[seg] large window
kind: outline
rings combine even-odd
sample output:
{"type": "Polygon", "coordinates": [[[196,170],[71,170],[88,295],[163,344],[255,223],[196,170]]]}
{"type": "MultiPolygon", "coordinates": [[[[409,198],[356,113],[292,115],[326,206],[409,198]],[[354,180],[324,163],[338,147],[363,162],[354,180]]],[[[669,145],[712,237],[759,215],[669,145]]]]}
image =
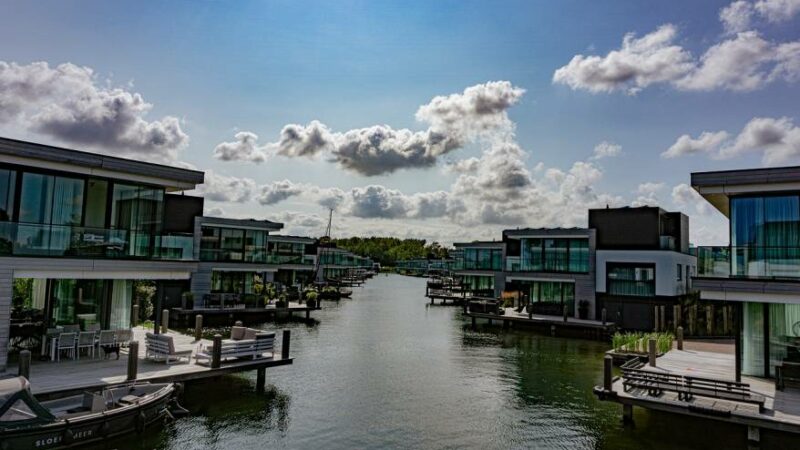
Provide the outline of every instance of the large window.
{"type": "Polygon", "coordinates": [[[502,258],[502,249],[482,248],[464,248],[464,259],[463,270],[487,270],[498,271],[503,269],[502,258]]]}
{"type": "Polygon", "coordinates": [[[800,276],[800,197],[793,195],[783,196],[751,197],[738,197],[730,199],[731,217],[731,274],[739,276],[794,277],[800,276]]]}
{"type": "Polygon", "coordinates": [[[523,238],[521,243],[522,247],[522,256],[519,270],[528,271],[584,273],[589,272],[589,252],[588,239],[580,238],[523,238]]]}
{"type": "Polygon", "coordinates": [[[202,226],[201,231],[201,260],[212,261],[229,261],[266,262],[266,248],[268,232],[264,230],[249,230],[208,226],[202,226]]]}
{"type": "Polygon", "coordinates": [[[127,230],[155,232],[159,231],[163,218],[163,189],[115,183],[112,195],[112,211],[111,224],[112,228],[127,230]]]}
{"type": "Polygon", "coordinates": [[[464,287],[474,293],[477,291],[485,291],[486,295],[493,296],[494,282],[494,276],[491,275],[487,276],[482,276],[468,275],[463,277],[462,283],[464,287]]]}
{"type": "Polygon", "coordinates": [[[211,289],[212,293],[231,293],[246,294],[253,293],[253,284],[255,272],[240,272],[218,271],[212,271],[212,278],[211,289]]]}
{"type": "Polygon", "coordinates": [[[574,315],[575,301],[575,288],[574,283],[568,282],[544,281],[536,281],[531,283],[530,288],[530,300],[533,307],[533,312],[538,314],[555,315],[563,315],[564,306],[567,307],[569,315],[574,315]]]}
{"type": "Polygon", "coordinates": [[[652,264],[631,264],[609,263],[607,266],[607,293],[613,295],[650,297],[655,296],[655,266],[652,264]]]}
{"type": "Polygon", "coordinates": [[[0,169],[0,221],[10,221],[13,214],[14,206],[14,196],[16,181],[16,172],[11,170],[0,169]]]}

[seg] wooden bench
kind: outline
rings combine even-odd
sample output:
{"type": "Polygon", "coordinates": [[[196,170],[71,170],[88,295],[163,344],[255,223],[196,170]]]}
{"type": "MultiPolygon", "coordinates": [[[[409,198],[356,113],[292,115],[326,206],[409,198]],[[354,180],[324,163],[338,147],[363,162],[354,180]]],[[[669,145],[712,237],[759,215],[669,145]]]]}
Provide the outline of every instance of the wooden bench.
{"type": "Polygon", "coordinates": [[[692,400],[694,396],[722,399],[754,404],[758,405],[760,413],[764,411],[765,396],[751,392],[749,384],[733,381],[690,376],[684,376],[643,370],[639,369],[623,368],[623,389],[626,393],[632,388],[646,389],[649,396],[660,396],[664,391],[677,392],[679,400],[686,401],[692,400]]]}
{"type": "MultiPolygon", "coordinates": [[[[221,361],[232,359],[249,358],[254,359],[262,357],[269,352],[274,358],[275,336],[275,332],[266,333],[262,332],[256,334],[253,339],[229,339],[221,342],[220,357],[221,361]]],[[[200,349],[195,355],[195,359],[198,364],[209,365],[213,357],[213,344],[200,349]]]]}
{"type": "Polygon", "coordinates": [[[161,334],[157,335],[147,332],[145,338],[146,349],[145,358],[155,361],[164,362],[168,365],[172,362],[180,362],[181,359],[186,359],[187,364],[190,360],[192,350],[176,350],[172,336],[169,336],[161,334]]]}
{"type": "Polygon", "coordinates": [[[779,365],[775,365],[776,381],[776,389],[783,391],[787,381],[791,383],[800,383],[800,363],[796,362],[784,361],[779,365]]]}

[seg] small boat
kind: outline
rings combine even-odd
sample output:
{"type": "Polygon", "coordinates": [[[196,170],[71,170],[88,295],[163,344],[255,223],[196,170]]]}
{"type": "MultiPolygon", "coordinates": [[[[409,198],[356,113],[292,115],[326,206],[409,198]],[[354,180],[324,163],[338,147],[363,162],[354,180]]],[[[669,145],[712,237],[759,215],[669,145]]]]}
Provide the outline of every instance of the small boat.
{"type": "Polygon", "coordinates": [[[132,432],[142,433],[149,426],[163,419],[168,412],[168,406],[177,388],[173,383],[142,383],[114,386],[98,391],[40,402],[31,394],[29,381],[23,377],[0,380],[0,450],[25,449],[57,449],[68,448],[100,441],[112,437],[132,432]]]}

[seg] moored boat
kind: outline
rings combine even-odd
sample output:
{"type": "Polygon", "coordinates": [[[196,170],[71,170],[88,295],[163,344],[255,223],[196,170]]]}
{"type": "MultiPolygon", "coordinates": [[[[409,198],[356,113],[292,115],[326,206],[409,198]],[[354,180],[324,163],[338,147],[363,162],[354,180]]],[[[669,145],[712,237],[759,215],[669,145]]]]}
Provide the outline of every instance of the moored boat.
{"type": "Polygon", "coordinates": [[[31,394],[29,381],[23,377],[0,380],[0,450],[25,449],[59,449],[76,447],[134,431],[140,433],[150,426],[163,419],[168,412],[167,408],[176,390],[174,383],[149,383],[129,384],[110,387],[98,391],[40,402],[31,394]]]}

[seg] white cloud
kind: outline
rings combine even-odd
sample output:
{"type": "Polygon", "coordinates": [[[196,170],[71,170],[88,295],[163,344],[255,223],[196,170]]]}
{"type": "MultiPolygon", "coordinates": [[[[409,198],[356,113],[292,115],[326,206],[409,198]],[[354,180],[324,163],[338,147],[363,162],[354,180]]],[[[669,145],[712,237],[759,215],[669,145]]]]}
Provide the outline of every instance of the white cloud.
{"type": "Polygon", "coordinates": [[[285,179],[281,181],[276,181],[261,187],[261,191],[257,199],[260,204],[265,205],[271,205],[282,201],[294,196],[300,195],[304,190],[303,186],[293,183],[290,181],[285,179]]]}
{"type": "Polygon", "coordinates": [[[759,0],[754,5],[755,10],[769,21],[774,23],[786,21],[790,19],[800,11],[800,0],[759,0]]]}
{"type": "Polygon", "coordinates": [[[603,141],[594,147],[593,152],[591,159],[598,160],[603,158],[614,157],[619,156],[622,152],[622,148],[620,145],[612,143],[605,141],[603,141]]]}
{"type": "Polygon", "coordinates": [[[660,206],[661,204],[659,194],[666,187],[665,183],[659,182],[660,183],[652,182],[647,182],[645,183],[639,184],[636,190],[637,198],[630,204],[634,207],[645,206],[660,206]]]}
{"type": "Polygon", "coordinates": [[[726,141],[729,135],[726,131],[710,132],[705,131],[697,138],[693,138],[689,135],[685,134],[679,137],[674,144],[661,154],[661,158],[674,158],[685,155],[689,155],[699,153],[712,153],[717,150],[724,141],[726,141]]]}
{"type": "Polygon", "coordinates": [[[720,10],[719,17],[727,33],[734,34],[746,30],[750,28],[752,16],[754,12],[753,6],[750,2],[743,0],[738,0],[728,5],[720,10]]]}
{"type": "Polygon", "coordinates": [[[177,160],[178,152],[188,144],[189,138],[181,128],[180,120],[172,116],[166,116],[160,120],[149,121],[144,118],[153,107],[139,94],[123,89],[100,85],[92,68],[66,63],[51,68],[46,62],[37,62],[25,65],[0,61],[0,123],[14,123],[27,130],[52,137],[66,144],[88,146],[97,151],[108,154],[143,157],[162,162],[171,162],[177,160]]]}
{"type": "Polygon", "coordinates": [[[796,126],[789,117],[775,118],[759,117],[761,118],[754,118],[747,123],[733,142],[720,150],[719,157],[728,158],[740,155],[747,152],[753,152],[762,153],[762,160],[765,165],[773,165],[800,160],[800,127],[796,126]]]}
{"type": "Polygon", "coordinates": [[[224,217],[225,215],[225,210],[219,207],[211,207],[209,208],[205,208],[204,214],[205,216],[214,217],[224,217]]]}
{"type": "Polygon", "coordinates": [[[256,184],[254,180],[247,178],[241,178],[230,176],[221,175],[212,170],[205,170],[205,182],[198,187],[198,191],[208,200],[222,202],[242,203],[251,200],[253,192],[256,190],[256,184]]]}
{"type": "Polygon", "coordinates": [[[214,150],[213,154],[215,158],[225,161],[241,160],[241,161],[264,162],[268,156],[266,149],[258,145],[258,136],[250,132],[239,132],[235,134],[235,142],[224,142],[217,145],[214,150]]]}
{"type": "Polygon", "coordinates": [[[681,208],[691,208],[701,215],[710,215],[715,210],[711,204],[707,201],[688,184],[683,183],[673,187],[671,194],[672,201],[677,206],[681,208]]]}

